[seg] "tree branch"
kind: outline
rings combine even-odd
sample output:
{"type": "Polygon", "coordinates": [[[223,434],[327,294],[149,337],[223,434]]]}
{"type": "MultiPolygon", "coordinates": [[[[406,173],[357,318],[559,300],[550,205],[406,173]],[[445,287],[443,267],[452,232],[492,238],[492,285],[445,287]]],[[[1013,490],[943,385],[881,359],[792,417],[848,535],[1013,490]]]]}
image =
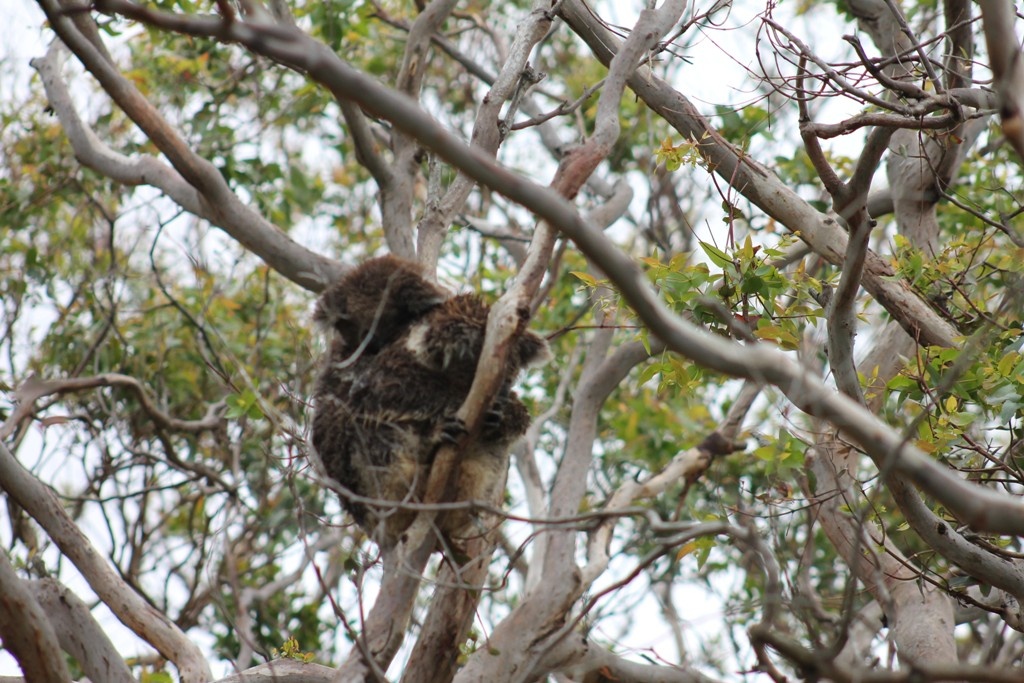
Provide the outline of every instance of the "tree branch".
{"type": "MultiPolygon", "coordinates": [[[[532,9],[517,31],[513,43],[498,75],[487,94],[483,97],[477,110],[470,144],[493,156],[496,152],[504,137],[499,126],[499,118],[502,106],[511,97],[528,66],[529,57],[534,47],[549,30],[552,19],[549,0],[535,0],[532,9]]],[[[459,173],[439,203],[428,208],[418,226],[418,249],[421,257],[427,263],[436,264],[446,229],[457,212],[462,209],[476,181],[473,177],[464,173],[459,173]]]]}
{"type": "Polygon", "coordinates": [[[328,683],[334,680],[337,673],[334,669],[317,664],[286,659],[277,659],[218,680],[214,683],[328,683]]]}
{"type": "Polygon", "coordinates": [[[574,681],[628,681],[632,683],[717,683],[715,679],[704,675],[692,667],[638,663],[619,656],[589,638],[577,636],[564,638],[549,655],[550,660],[566,662],[557,670],[574,681]]]}
{"type": "Polygon", "coordinates": [[[850,230],[844,267],[836,291],[829,304],[827,313],[828,331],[828,357],[839,390],[866,406],[857,373],[854,358],[854,341],[857,323],[856,311],[857,297],[868,252],[871,232],[875,224],[867,212],[867,201],[872,177],[892,135],[892,129],[876,128],[869,133],[867,142],[858,160],[851,180],[830,191],[837,211],[846,221],[850,230]]]}
{"type": "Polygon", "coordinates": [[[4,647],[13,654],[27,680],[42,683],[69,683],[70,673],[60,651],[57,636],[52,625],[27,584],[17,575],[4,552],[0,552],[0,634],[4,647]]]}
{"type": "Polygon", "coordinates": [[[54,627],[61,648],[77,662],[85,674],[93,681],[109,683],[136,683],[121,655],[99,625],[86,604],[65,586],[51,578],[30,582],[28,586],[54,627]]]}
{"type": "Polygon", "coordinates": [[[1014,148],[1020,158],[1024,162],[1024,60],[1014,28],[1016,17],[1013,4],[1004,0],[977,0],[981,9],[986,43],[995,80],[995,86],[1000,98],[1000,111],[1003,133],[1014,148]]]}
{"type": "Polygon", "coordinates": [[[199,420],[182,420],[169,415],[157,407],[142,384],[135,378],[117,373],[106,373],[102,375],[54,380],[43,380],[33,375],[19,386],[14,397],[19,404],[0,428],[0,439],[7,438],[16,429],[19,422],[32,414],[36,400],[47,396],[87,390],[99,387],[120,387],[130,390],[136,397],[147,414],[159,428],[175,431],[195,433],[213,430],[223,422],[222,411],[225,404],[217,403],[212,405],[205,416],[199,420]]]}
{"type": "MultiPolygon", "coordinates": [[[[853,477],[855,453],[850,446],[833,441],[819,444],[807,454],[809,470],[814,474],[817,517],[830,541],[875,599],[883,606],[903,661],[956,663],[955,644],[953,637],[952,600],[935,587],[918,583],[918,572],[883,531],[863,518],[857,519],[841,511],[843,507],[857,509],[861,492],[853,477]]],[[[820,653],[820,661],[831,661],[841,651],[839,647],[820,653]]]]}
{"type": "MultiPolygon", "coordinates": [[[[401,128],[417,134],[428,146],[457,167],[556,225],[619,286],[624,297],[668,347],[720,372],[775,383],[801,410],[828,419],[861,442],[877,464],[888,462],[976,529],[1013,533],[1024,532],[1024,504],[962,480],[934,461],[848,398],[837,395],[779,352],[761,347],[739,347],[700,331],[675,317],[658,301],[638,267],[557,193],[536,185],[500,167],[484,154],[458,141],[409,100],[351,68],[323,45],[285,27],[256,29],[239,21],[226,26],[218,18],[182,18],[141,8],[123,0],[101,0],[101,7],[182,32],[235,40],[311,74],[340,97],[352,99],[401,128]]],[[[846,240],[835,221],[817,212],[748,159],[741,160],[727,144],[716,142],[707,146],[708,157],[717,162],[716,172],[740,182],[746,196],[790,227],[798,230],[810,247],[834,263],[841,263],[846,240]]],[[[890,281],[892,272],[887,263],[869,251],[865,271],[865,286],[919,343],[953,347],[958,333],[901,281],[890,281]]],[[[651,75],[629,79],[631,87],[672,123],[699,140],[709,129],[687,100],[651,75]]],[[[576,14],[585,11],[573,0],[563,0],[561,12],[602,58],[609,58],[616,41],[587,23],[576,14]]]]}
{"type": "MultiPolygon", "coordinates": [[[[101,0],[96,4],[101,11],[121,14],[169,30],[239,42],[255,51],[308,74],[331,90],[339,100],[350,99],[420,139],[423,144],[484,185],[493,188],[560,227],[563,221],[555,217],[570,210],[555,194],[494,164],[492,159],[478,150],[464,145],[411,101],[352,68],[326,47],[293,28],[237,22],[226,23],[216,16],[182,16],[143,8],[126,0],[101,0]]],[[[631,76],[629,86],[656,111],[690,139],[701,140],[701,148],[719,175],[736,185],[747,198],[799,235],[813,250],[831,262],[841,264],[847,240],[833,219],[820,213],[750,159],[741,157],[707,124],[686,98],[652,75],[631,76]]],[[[914,338],[927,345],[954,346],[958,333],[902,281],[896,280],[888,262],[869,251],[865,273],[865,286],[914,338]]],[[[588,11],[574,0],[565,0],[560,6],[560,13],[606,64],[610,61],[618,41],[592,20],[588,11]]]]}
{"type": "MultiPolygon", "coordinates": [[[[687,138],[698,142],[700,151],[716,174],[734,187],[738,192],[800,237],[815,252],[831,263],[842,266],[848,240],[834,219],[816,210],[772,174],[749,158],[740,154],[712,128],[687,98],[653,75],[632,76],[629,86],[643,101],[687,138]]],[[[896,279],[888,261],[869,251],[866,260],[863,285],[912,337],[927,345],[955,347],[959,332],[943,319],[904,282],[896,279]]],[[[558,11],[569,26],[580,36],[603,63],[609,63],[619,41],[599,23],[579,0],[563,0],[558,11]]]]}

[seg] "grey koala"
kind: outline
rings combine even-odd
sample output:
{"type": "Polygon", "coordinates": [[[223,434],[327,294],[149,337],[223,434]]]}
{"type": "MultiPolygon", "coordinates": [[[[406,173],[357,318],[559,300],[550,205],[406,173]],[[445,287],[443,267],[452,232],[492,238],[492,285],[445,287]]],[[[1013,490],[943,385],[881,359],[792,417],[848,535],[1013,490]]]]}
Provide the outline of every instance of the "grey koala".
{"type": "MultiPolygon", "coordinates": [[[[489,306],[477,295],[446,296],[443,290],[427,280],[416,264],[389,256],[362,264],[320,296],[315,319],[336,331],[325,356],[316,386],[312,438],[327,474],[355,494],[380,501],[379,505],[342,500],[356,521],[383,549],[393,547],[415,518],[415,511],[397,509],[393,503],[421,501],[431,464],[439,448],[447,441],[455,441],[463,428],[455,416],[470,390],[481,355],[489,306]]],[[[459,472],[451,501],[491,501],[504,487],[510,445],[527,430],[530,422],[528,411],[511,386],[522,368],[548,359],[547,342],[526,329],[514,335],[504,366],[504,382],[486,414],[481,434],[460,454],[459,472]]],[[[466,509],[439,514],[436,525],[449,541],[458,544],[472,533],[473,515],[466,509]]]]}

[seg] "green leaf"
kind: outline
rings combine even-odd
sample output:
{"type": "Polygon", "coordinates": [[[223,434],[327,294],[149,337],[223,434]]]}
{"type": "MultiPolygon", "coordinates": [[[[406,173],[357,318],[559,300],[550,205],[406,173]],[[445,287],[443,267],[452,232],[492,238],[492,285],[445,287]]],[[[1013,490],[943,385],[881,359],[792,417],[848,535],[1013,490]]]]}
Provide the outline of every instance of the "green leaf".
{"type": "Polygon", "coordinates": [[[728,254],[711,244],[704,241],[699,241],[699,245],[708,257],[715,265],[721,268],[726,268],[734,265],[733,261],[728,254]]]}

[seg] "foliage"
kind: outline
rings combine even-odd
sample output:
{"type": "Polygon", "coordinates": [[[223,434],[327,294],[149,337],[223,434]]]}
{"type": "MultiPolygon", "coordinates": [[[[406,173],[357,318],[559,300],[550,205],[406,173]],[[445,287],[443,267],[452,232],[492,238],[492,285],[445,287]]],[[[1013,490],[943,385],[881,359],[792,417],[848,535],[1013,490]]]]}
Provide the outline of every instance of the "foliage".
{"type": "MultiPolygon", "coordinates": [[[[515,451],[499,542],[483,578],[474,630],[444,654],[465,670],[510,652],[491,641],[544,580],[560,583],[597,564],[604,525],[608,567],[571,597],[537,642],[567,624],[614,660],[614,681],[672,668],[735,680],[736,670],[818,679],[864,671],[896,633],[874,625],[854,655],[838,658],[856,615],[897,609],[896,583],[935,593],[964,626],[947,632],[950,659],[924,660],[920,680],[938,680],[935,667],[962,664],[1007,673],[1024,658],[1015,579],[969,564],[916,527],[894,470],[867,457],[872,447],[844,431],[853,422],[799,402],[800,387],[752,370],[737,380],[708,360],[719,349],[771,353],[878,415],[877,433],[896,434],[945,470],[1016,503],[1024,483],[1024,367],[1020,161],[989,106],[940,129],[925,124],[946,111],[903,117],[916,160],[964,148],[946,179],[931,173],[918,205],[933,234],[914,234],[898,195],[908,177],[877,175],[861,197],[874,260],[849,305],[858,387],[846,385],[832,339],[843,332],[833,314],[853,259],[844,250],[861,214],[846,210],[825,169],[853,184],[870,126],[831,143],[808,124],[861,120],[864,89],[904,106],[922,77],[898,89],[844,43],[842,59],[828,41],[852,30],[858,3],[804,3],[790,10],[737,5],[694,7],[683,14],[686,30],[649,50],[635,77],[689,94],[691,74],[712,59],[695,36],[743,35],[741,62],[770,48],[776,62],[748,75],[741,93],[712,88],[703,134],[687,134],[636,87],[616,98],[619,135],[573,201],[596,222],[622,185],[633,193],[601,235],[637,267],[672,319],[703,331],[701,353],[688,356],[659,335],[622,272],[610,272],[565,230],[551,258],[529,324],[547,336],[555,361],[522,377],[517,387],[539,426],[515,451]],[[546,539],[572,527],[572,573],[536,579],[546,539]],[[574,472],[581,494],[555,515],[571,447],[582,437],[589,460],[574,472]],[[730,453],[710,453],[701,468],[679,469],[737,412],[730,453]],[[889,337],[892,328],[922,329],[924,315],[954,331],[952,345],[889,337]],[[593,434],[579,434],[599,365],[614,381],[596,407],[593,434]],[[786,201],[836,229],[811,249],[810,225],[786,223],[786,201]],[[829,456],[846,479],[831,487],[815,464],[829,456]],[[867,217],[869,201],[888,191],[890,209],[867,217]],[[848,546],[838,541],[832,520],[858,529],[848,546]],[[785,198],[777,203],[740,173],[750,173],[785,198]],[[651,487],[611,510],[633,486],[651,487]],[[635,359],[617,376],[616,353],[635,359]],[[731,176],[722,170],[728,153],[739,159],[731,176]],[[921,305],[900,307],[884,289],[921,305]],[[856,568],[864,556],[878,563],[874,572],[856,568]],[[808,44],[784,39],[780,23],[808,44]],[[778,640],[757,639],[766,623],[778,640]]],[[[164,185],[120,182],[81,158],[62,110],[53,113],[38,75],[28,89],[0,102],[0,226],[0,414],[6,448],[47,487],[122,582],[200,646],[217,674],[274,660],[338,665],[363,633],[388,563],[347,516],[308,458],[310,397],[324,343],[309,322],[319,264],[293,256],[294,273],[278,266],[257,225],[240,240],[227,204],[213,205],[157,138],[72,61],[60,77],[71,80],[75,109],[105,148],[132,160],[156,160],[188,187],[191,205],[164,185]],[[35,380],[64,383],[21,406],[35,380]]],[[[132,19],[124,11],[91,13],[119,71],[196,157],[210,162],[229,191],[291,244],[346,266],[397,247],[384,215],[396,204],[422,249],[431,216],[442,215],[439,280],[494,301],[514,288],[539,220],[479,177],[463,200],[443,215],[447,195],[465,178],[426,128],[409,135],[393,112],[374,112],[326,87],[313,68],[295,69],[249,45],[132,19]]],[[[524,79],[499,118],[476,119],[515,56],[513,41],[533,14],[525,3],[460,3],[442,23],[410,93],[444,130],[475,144],[492,127],[503,135],[496,162],[544,186],[602,124],[598,97],[613,78],[565,17],[536,38],[530,63],[546,77],[536,86],[524,79]]],[[[289,3],[289,21],[374,81],[396,86],[423,3],[333,1],[289,3]]],[[[79,584],[68,549],[9,490],[5,556],[22,577],[79,584]]],[[[944,498],[928,490],[918,498],[926,512],[989,562],[1018,568],[1024,532],[977,528],[944,498]]],[[[907,20],[936,64],[944,64],[947,29],[934,3],[903,3],[907,20]]],[[[172,668],[139,633],[115,645],[143,681],[170,681],[172,668]]],[[[439,601],[420,594],[391,676],[400,678],[439,601]]],[[[191,17],[212,11],[209,3],[163,0],[151,8],[191,17]]],[[[440,593],[459,557],[429,563],[425,578],[440,593]]],[[[986,61],[980,20],[971,25],[979,64],[986,61]]],[[[538,676],[580,674],[550,665],[538,676]]],[[[989,96],[993,90],[980,80],[967,88],[989,96]]],[[[594,16],[619,16],[598,2],[594,16]]],[[[893,143],[881,164],[901,156],[893,143]]]]}

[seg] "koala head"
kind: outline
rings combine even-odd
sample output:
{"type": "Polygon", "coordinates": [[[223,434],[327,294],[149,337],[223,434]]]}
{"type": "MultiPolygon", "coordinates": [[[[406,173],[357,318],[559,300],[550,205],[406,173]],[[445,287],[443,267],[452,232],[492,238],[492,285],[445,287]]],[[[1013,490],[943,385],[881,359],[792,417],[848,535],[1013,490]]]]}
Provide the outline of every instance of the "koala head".
{"type": "Polygon", "coordinates": [[[417,263],[388,255],[368,260],[355,268],[324,291],[318,300],[313,320],[322,327],[337,332],[351,352],[365,343],[365,352],[374,353],[398,338],[411,324],[447,299],[448,292],[425,277],[422,267],[417,263]]]}

